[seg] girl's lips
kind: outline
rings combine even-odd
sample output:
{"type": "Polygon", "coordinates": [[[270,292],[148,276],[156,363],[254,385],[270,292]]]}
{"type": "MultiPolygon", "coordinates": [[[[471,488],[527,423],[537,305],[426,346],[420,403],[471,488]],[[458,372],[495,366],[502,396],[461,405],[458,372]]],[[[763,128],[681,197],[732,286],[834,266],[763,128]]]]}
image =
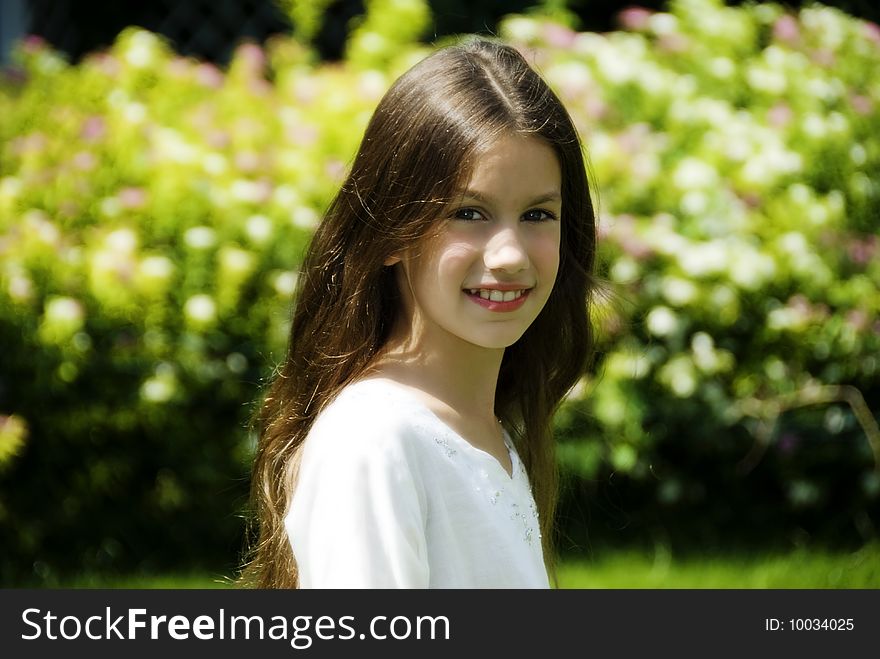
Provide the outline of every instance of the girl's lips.
{"type": "Polygon", "coordinates": [[[498,301],[488,300],[480,297],[479,293],[475,294],[471,294],[468,290],[463,291],[468,298],[488,310],[498,312],[510,312],[520,308],[524,303],[532,289],[526,289],[519,298],[508,301],[498,301]]]}

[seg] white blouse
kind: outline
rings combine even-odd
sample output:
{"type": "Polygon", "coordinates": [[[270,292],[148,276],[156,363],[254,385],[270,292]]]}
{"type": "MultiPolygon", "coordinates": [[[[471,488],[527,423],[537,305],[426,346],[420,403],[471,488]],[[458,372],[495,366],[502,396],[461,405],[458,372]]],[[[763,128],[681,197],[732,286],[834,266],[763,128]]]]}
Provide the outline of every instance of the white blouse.
{"type": "Polygon", "coordinates": [[[350,384],[319,414],[303,445],[297,485],[284,523],[298,567],[301,588],[548,588],[536,508],[525,470],[505,429],[504,435],[513,468],[511,477],[494,457],[470,444],[406,389],[388,380],[370,379],[350,384]]]}

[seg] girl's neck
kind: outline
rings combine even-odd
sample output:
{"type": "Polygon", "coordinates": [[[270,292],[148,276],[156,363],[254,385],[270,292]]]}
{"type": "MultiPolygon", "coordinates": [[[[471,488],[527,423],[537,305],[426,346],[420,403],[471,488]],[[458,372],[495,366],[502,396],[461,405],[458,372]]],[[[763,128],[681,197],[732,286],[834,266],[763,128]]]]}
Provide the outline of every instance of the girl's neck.
{"type": "Polygon", "coordinates": [[[432,340],[430,350],[423,349],[412,341],[389,343],[377,357],[365,375],[385,377],[422,392],[447,409],[447,413],[469,419],[491,423],[495,421],[495,394],[504,348],[490,349],[464,342],[456,337],[446,336],[432,340]]]}

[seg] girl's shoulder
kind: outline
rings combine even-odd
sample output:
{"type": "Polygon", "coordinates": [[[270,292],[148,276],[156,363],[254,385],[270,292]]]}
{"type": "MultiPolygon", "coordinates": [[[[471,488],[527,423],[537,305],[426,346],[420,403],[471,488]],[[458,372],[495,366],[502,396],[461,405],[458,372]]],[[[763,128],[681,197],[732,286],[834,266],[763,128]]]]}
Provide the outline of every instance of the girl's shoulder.
{"type": "Polygon", "coordinates": [[[319,413],[306,439],[306,450],[358,452],[403,451],[410,453],[418,449],[419,440],[425,433],[425,418],[415,399],[399,386],[383,379],[363,379],[347,385],[319,413]]]}

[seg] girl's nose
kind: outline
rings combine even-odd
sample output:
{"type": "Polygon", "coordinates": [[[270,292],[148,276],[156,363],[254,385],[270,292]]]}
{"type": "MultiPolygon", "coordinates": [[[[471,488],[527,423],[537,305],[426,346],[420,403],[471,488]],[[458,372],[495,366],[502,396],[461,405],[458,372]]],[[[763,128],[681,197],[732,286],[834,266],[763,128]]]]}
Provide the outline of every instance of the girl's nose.
{"type": "Polygon", "coordinates": [[[484,254],[484,262],[487,268],[494,270],[499,269],[511,272],[516,272],[526,269],[529,265],[529,260],[526,248],[517,228],[511,227],[502,227],[489,238],[484,254]]]}

